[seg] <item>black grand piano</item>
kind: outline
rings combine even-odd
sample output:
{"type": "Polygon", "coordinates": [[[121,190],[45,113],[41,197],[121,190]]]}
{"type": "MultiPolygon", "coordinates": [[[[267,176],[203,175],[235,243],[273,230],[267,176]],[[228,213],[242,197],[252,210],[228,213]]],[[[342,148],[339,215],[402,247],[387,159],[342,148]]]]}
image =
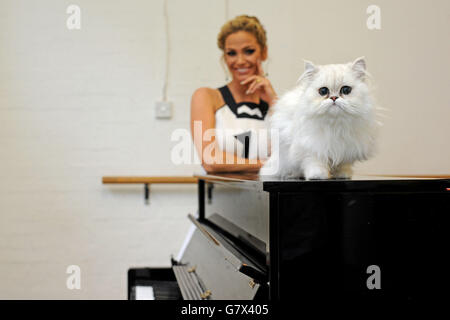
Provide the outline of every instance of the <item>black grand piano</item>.
{"type": "Polygon", "coordinates": [[[438,297],[444,286],[443,281],[447,277],[449,248],[450,179],[371,177],[356,176],[349,180],[294,180],[280,181],[262,180],[255,174],[218,174],[214,175],[198,175],[198,213],[188,216],[195,228],[179,261],[172,259],[172,268],[152,268],[130,269],[128,275],[129,299],[135,299],[135,288],[140,285],[152,286],[156,299],[215,300],[264,300],[279,301],[303,298],[334,298],[383,299],[393,301],[419,301],[425,298],[438,297]]]}

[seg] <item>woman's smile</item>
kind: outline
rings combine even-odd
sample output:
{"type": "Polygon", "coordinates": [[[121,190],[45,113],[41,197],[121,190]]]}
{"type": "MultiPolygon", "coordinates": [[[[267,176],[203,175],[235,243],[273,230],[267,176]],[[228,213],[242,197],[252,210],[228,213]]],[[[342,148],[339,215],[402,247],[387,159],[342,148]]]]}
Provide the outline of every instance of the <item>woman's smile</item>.
{"type": "Polygon", "coordinates": [[[247,74],[252,70],[249,68],[238,68],[234,69],[240,74],[243,75],[247,74]]]}

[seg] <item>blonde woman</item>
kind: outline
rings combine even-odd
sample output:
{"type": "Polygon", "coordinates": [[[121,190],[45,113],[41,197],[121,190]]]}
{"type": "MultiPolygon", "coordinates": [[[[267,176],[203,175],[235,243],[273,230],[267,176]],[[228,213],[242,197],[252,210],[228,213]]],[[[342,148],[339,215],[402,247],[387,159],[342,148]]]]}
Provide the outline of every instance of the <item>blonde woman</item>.
{"type": "Polygon", "coordinates": [[[267,139],[258,138],[258,133],[267,128],[266,116],[269,108],[275,101],[277,97],[269,79],[265,77],[261,63],[267,59],[268,51],[265,29],[256,17],[241,15],[224,24],[218,36],[218,47],[224,52],[222,57],[231,76],[231,81],[219,89],[204,87],[197,89],[192,96],[191,105],[191,130],[195,146],[202,162],[203,167],[208,173],[219,172],[258,172],[267,156],[267,139]]]}

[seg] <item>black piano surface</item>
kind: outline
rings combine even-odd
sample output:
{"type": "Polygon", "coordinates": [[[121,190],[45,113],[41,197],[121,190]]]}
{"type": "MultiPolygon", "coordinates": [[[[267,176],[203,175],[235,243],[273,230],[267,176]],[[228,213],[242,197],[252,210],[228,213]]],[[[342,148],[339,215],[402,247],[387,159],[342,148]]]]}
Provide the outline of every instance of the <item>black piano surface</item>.
{"type": "Polygon", "coordinates": [[[450,179],[400,178],[372,176],[356,176],[349,180],[296,180],[276,181],[261,178],[254,174],[198,174],[198,211],[196,216],[188,216],[196,227],[180,261],[172,261],[173,271],[169,280],[178,285],[172,296],[188,299],[241,299],[278,301],[337,298],[352,301],[356,298],[368,301],[408,302],[441,297],[448,269],[450,194],[450,179]]]}
{"type": "Polygon", "coordinates": [[[416,300],[440,295],[444,286],[443,281],[446,277],[449,233],[448,216],[450,212],[450,179],[429,179],[355,176],[350,180],[317,180],[313,181],[297,180],[278,181],[264,180],[253,174],[228,174],[200,175],[198,188],[199,204],[198,221],[221,235],[253,262],[254,269],[261,270],[267,277],[265,282],[263,275],[256,279],[266,290],[267,298],[274,300],[297,299],[301,297],[340,297],[373,299],[416,300]]]}

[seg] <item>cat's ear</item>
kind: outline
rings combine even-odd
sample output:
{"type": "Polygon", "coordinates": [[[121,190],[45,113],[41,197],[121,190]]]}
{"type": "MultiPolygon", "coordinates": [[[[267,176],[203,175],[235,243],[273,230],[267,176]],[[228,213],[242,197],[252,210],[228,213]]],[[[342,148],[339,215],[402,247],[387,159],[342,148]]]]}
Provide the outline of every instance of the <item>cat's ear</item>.
{"type": "Polygon", "coordinates": [[[356,76],[362,80],[364,80],[367,74],[366,69],[366,65],[365,58],[363,57],[359,57],[353,62],[351,67],[356,76]]]}
{"type": "Polygon", "coordinates": [[[305,60],[304,61],[304,65],[305,73],[308,72],[315,72],[316,68],[316,67],[311,61],[305,60]]]}
{"type": "Polygon", "coordinates": [[[306,60],[304,60],[304,71],[297,81],[297,84],[299,84],[303,81],[306,80],[310,80],[317,71],[317,67],[311,62],[306,60]]]}

